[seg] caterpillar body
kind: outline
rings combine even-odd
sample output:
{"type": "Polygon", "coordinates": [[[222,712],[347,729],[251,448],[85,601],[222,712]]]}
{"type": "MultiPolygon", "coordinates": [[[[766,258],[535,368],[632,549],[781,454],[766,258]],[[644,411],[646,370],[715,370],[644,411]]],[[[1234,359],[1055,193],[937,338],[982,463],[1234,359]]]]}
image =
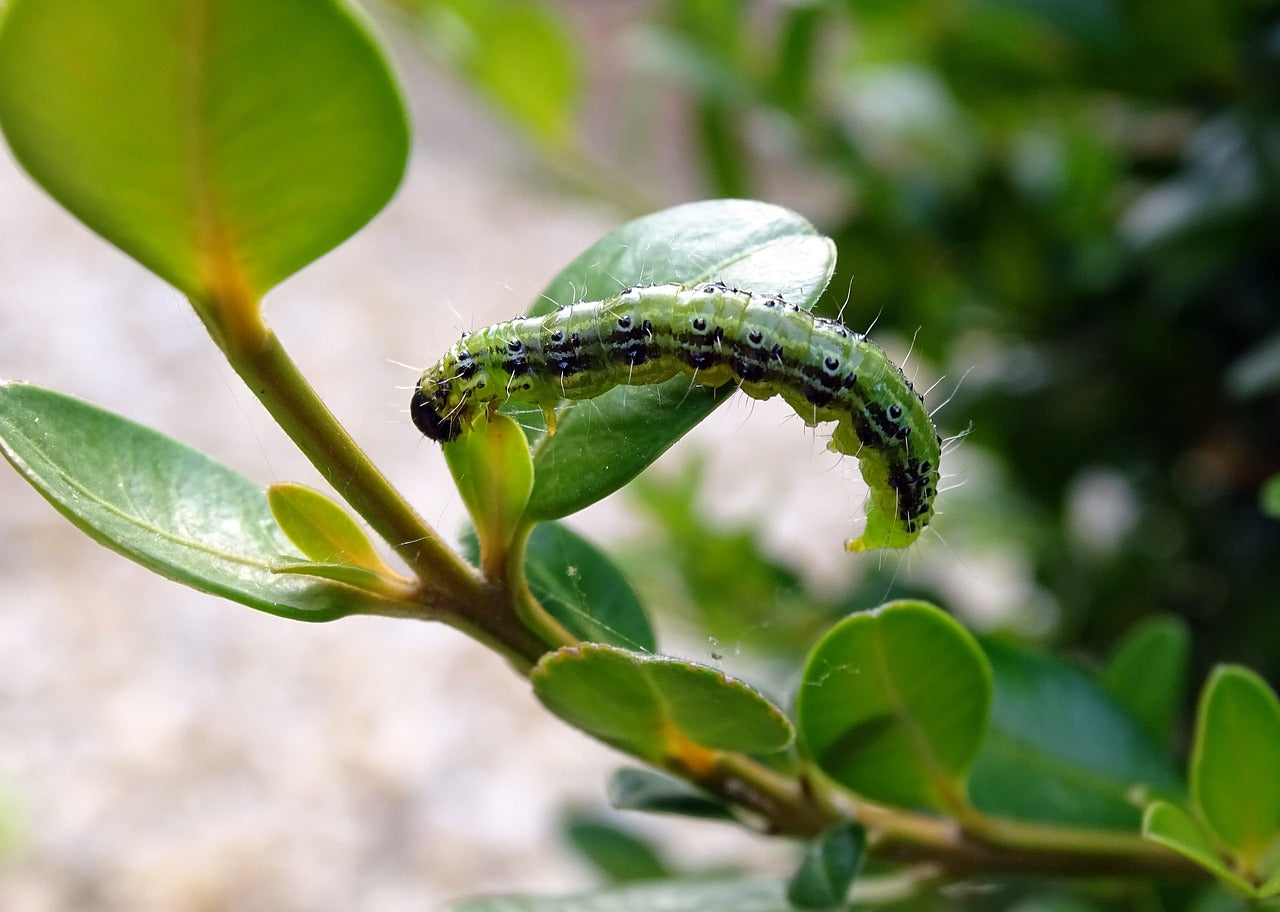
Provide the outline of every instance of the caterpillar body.
{"type": "Polygon", "coordinates": [[[701,386],[717,387],[734,382],[751,397],[763,400],[780,394],[808,425],[837,421],[829,449],[856,457],[870,492],[865,531],[845,546],[851,551],[911,545],[933,517],[942,443],[917,391],[879,346],[837,322],[814,316],[777,296],[740,291],[715,281],[691,286],[668,284],[628,288],[610,299],[567,306],[540,317],[519,318],[464,335],[438,363],[424,372],[412,396],[411,418],[424,435],[443,444],[466,432],[478,417],[510,399],[542,408],[549,433],[555,433],[555,406],[563,400],[591,399],[617,386],[660,383],[682,373],[701,386]]]}

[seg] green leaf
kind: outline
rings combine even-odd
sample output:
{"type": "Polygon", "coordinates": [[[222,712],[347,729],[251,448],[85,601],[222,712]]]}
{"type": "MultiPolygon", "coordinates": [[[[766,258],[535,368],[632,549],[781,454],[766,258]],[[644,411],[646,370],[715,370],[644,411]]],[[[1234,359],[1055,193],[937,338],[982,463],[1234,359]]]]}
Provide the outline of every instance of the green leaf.
{"type": "Polygon", "coordinates": [[[622,768],[612,773],[608,785],[608,797],[612,806],[620,810],[631,810],[654,813],[666,813],[705,819],[722,820],[734,820],[734,814],[722,801],[686,781],[655,770],[636,768],[622,768]]]}
{"type": "MultiPolygon", "coordinates": [[[[578,300],[595,300],[615,294],[624,286],[668,282],[691,283],[713,279],[757,292],[778,293],[805,309],[812,308],[829,281],[835,262],[834,245],[800,216],[779,207],[753,201],[721,200],[683,205],[638,219],[608,234],[578,257],[547,287],[530,313],[539,314],[578,300]]],[[[715,390],[691,385],[681,376],[662,384],[620,388],[562,411],[556,434],[539,438],[533,447],[536,479],[527,514],[532,519],[560,518],[599,500],[626,484],[731,394],[731,388],[715,390]]]]}
{"type": "Polygon", "coordinates": [[[674,874],[652,843],[631,832],[596,815],[574,814],[563,822],[564,837],[574,849],[611,883],[619,884],[658,880],[674,874]]]}
{"type": "Polygon", "coordinates": [[[345,565],[393,577],[399,576],[383,560],[357,521],[340,505],[321,492],[297,483],[278,483],[268,487],[266,494],[268,505],[274,518],[294,546],[312,561],[324,564],[345,565]]]}
{"type": "Polygon", "coordinates": [[[910,807],[953,808],[963,800],[965,776],[985,733],[991,701],[992,675],[989,664],[972,636],[941,610],[924,602],[898,601],[843,619],[818,642],[807,660],[797,701],[797,722],[802,749],[823,772],[839,784],[871,800],[910,807]]]}
{"type": "Polygon", "coordinates": [[[360,20],[338,0],[99,0],[9,0],[0,23],[0,123],[18,161],[42,187],[87,225],[205,307],[218,292],[257,296],[347,238],[383,207],[399,182],[407,155],[408,131],[401,99],[383,56],[360,20]]]}
{"type": "Polygon", "coordinates": [[[1274,872],[1264,884],[1257,891],[1259,897],[1264,898],[1268,898],[1280,896],[1280,865],[1278,865],[1274,872]]]}
{"type": "Polygon", "coordinates": [[[1181,854],[1212,873],[1215,877],[1247,895],[1254,894],[1254,888],[1228,867],[1215,848],[1209,835],[1182,809],[1168,802],[1158,801],[1151,804],[1146,810],[1142,823],[1143,836],[1181,854]]]}
{"type": "Polygon", "coordinates": [[[1238,856],[1243,870],[1252,874],[1260,873],[1266,851],[1280,836],[1280,703],[1261,676],[1241,666],[1218,666],[1206,684],[1200,702],[1190,770],[1192,798],[1204,821],[1222,842],[1238,856]]]}
{"type": "Polygon", "coordinates": [[[1117,645],[1103,673],[1103,684],[1110,695],[1135,716],[1158,743],[1168,743],[1172,736],[1185,693],[1190,646],[1190,635],[1184,622],[1174,616],[1156,616],[1138,625],[1117,645]]]}
{"type": "Polygon", "coordinates": [[[995,684],[989,733],[975,761],[968,784],[972,803],[991,814],[1071,825],[1136,830],[1140,821],[1140,807],[1155,794],[1181,793],[1180,777],[1171,761],[1139,724],[1088,675],[1051,656],[991,640],[982,643],[994,673],[995,684]]]}
{"type": "Polygon", "coordinates": [[[385,574],[349,564],[318,561],[282,561],[271,565],[274,573],[313,576],[354,587],[372,594],[394,599],[399,598],[413,598],[413,582],[400,576],[389,577],[385,574]]]}
{"type": "Polygon", "coordinates": [[[1264,513],[1273,518],[1280,519],[1280,474],[1271,476],[1263,485],[1259,497],[1260,504],[1264,513]]]}
{"type": "Polygon", "coordinates": [[[517,424],[506,415],[495,414],[477,422],[473,431],[445,444],[442,451],[464,504],[470,515],[480,543],[481,566],[487,570],[489,559],[498,559],[508,551],[526,505],[533,482],[533,469],[524,435],[517,424]]]}
{"type": "Polygon", "coordinates": [[[1270,899],[1276,897],[1280,897],[1280,871],[1276,871],[1267,882],[1258,888],[1258,897],[1265,899],[1270,899]]]}
{"type": "Polygon", "coordinates": [[[656,636],[635,592],[610,558],[590,543],[559,523],[542,523],[533,530],[526,548],[526,571],[531,591],[547,611],[578,639],[587,642],[598,642],[644,652],[655,652],[656,636]]]}
{"type": "Polygon", "coordinates": [[[792,741],[792,727],[783,712],[744,683],[727,677],[716,669],[675,659],[634,653],[597,643],[565,647],[542,658],[531,675],[535,694],[557,716],[603,741],[657,765],[667,760],[697,765],[708,762],[707,751],[773,752],[785,748],[792,741]]]}
{"type": "Polygon", "coordinates": [[[674,880],[629,886],[566,897],[486,897],[466,900],[445,905],[445,912],[794,912],[784,894],[783,885],[777,880],[761,878],[734,878],[719,880],[674,880]]]}
{"type": "Polygon", "coordinates": [[[423,4],[421,11],[425,41],[470,80],[493,104],[538,141],[553,148],[564,147],[571,139],[583,80],[577,46],[562,17],[550,9],[524,0],[446,0],[423,4]]]}
{"type": "Polygon", "coordinates": [[[809,846],[801,864],[788,885],[786,898],[796,907],[807,909],[831,909],[844,904],[864,855],[866,840],[865,830],[857,823],[844,823],[830,829],[809,846]]]}
{"type": "Polygon", "coordinates": [[[104,410],[56,392],[24,384],[0,383],[0,449],[23,477],[69,520],[97,541],[163,576],[263,611],[300,620],[328,620],[354,613],[374,611],[388,604],[351,588],[318,579],[273,572],[277,564],[300,559],[270,513],[264,493],[248,480],[182,444],[104,410]]]}

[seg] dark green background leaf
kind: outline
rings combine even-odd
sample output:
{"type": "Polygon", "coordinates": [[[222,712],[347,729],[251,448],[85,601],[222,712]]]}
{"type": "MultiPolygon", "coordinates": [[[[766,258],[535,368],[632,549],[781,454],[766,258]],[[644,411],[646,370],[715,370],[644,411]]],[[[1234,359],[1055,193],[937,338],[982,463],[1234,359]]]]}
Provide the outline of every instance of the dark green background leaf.
{"type": "Polygon", "coordinates": [[[788,884],[787,898],[795,906],[806,909],[830,909],[843,905],[863,858],[867,836],[862,827],[854,823],[843,823],[825,832],[809,846],[800,866],[788,884]]]}
{"type": "Polygon", "coordinates": [[[989,731],[970,774],[969,789],[972,802],[984,811],[1023,819],[1132,830],[1139,827],[1142,805],[1154,795],[1180,793],[1182,782],[1171,760],[1133,718],[1084,672],[1048,655],[990,640],[982,643],[996,677],[989,731]]]}
{"type": "Polygon", "coordinates": [[[1104,671],[1103,683],[1109,694],[1135,717],[1158,743],[1167,744],[1171,738],[1184,700],[1190,649],[1190,635],[1185,623],[1173,616],[1157,616],[1138,625],[1117,645],[1104,671]]]}
{"type": "Polygon", "coordinates": [[[620,884],[659,880],[674,873],[663,859],[659,851],[652,843],[631,831],[593,814],[571,814],[561,823],[565,840],[611,884],[620,884]]]}
{"type": "Polygon", "coordinates": [[[710,819],[731,820],[735,817],[724,803],[686,781],[655,770],[636,768],[623,768],[614,772],[608,781],[609,802],[617,809],[672,814],[710,819]]]}

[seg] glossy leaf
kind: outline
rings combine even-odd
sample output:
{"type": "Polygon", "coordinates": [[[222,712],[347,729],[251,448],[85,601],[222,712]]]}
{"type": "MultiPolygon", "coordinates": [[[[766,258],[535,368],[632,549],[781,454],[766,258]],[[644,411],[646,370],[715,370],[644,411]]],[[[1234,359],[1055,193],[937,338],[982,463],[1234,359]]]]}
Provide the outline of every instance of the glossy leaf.
{"type": "Polygon", "coordinates": [[[965,777],[985,732],[991,701],[992,681],[990,665],[971,635],[941,610],[924,602],[898,601],[843,619],[820,640],[807,659],[797,703],[797,724],[803,751],[831,780],[873,801],[903,806],[954,807],[963,797],[965,777]]]}
{"type": "Polygon", "coordinates": [[[622,768],[612,773],[608,785],[609,802],[617,809],[672,814],[708,819],[729,820],[734,819],[733,813],[723,802],[684,780],[654,770],[635,768],[622,768]]]}
{"type": "Polygon", "coordinates": [[[815,840],[808,848],[801,864],[788,885],[787,896],[792,905],[804,909],[832,909],[843,905],[864,856],[866,837],[864,829],[855,823],[844,823],[832,828],[815,840]]]}
{"type": "Polygon", "coordinates": [[[1260,675],[1240,666],[1220,666],[1214,671],[1203,692],[1199,708],[1191,765],[1191,794],[1201,816],[1218,838],[1238,856],[1245,870],[1259,874],[1267,850],[1280,839],[1280,702],[1260,675]]]}
{"type": "Polygon", "coordinates": [[[205,307],[222,293],[258,295],[341,242],[381,209],[399,182],[407,154],[408,132],[402,102],[384,58],[360,20],[339,0],[94,0],[9,0],[0,27],[0,124],[18,160],[39,184],[86,224],[205,307]]]}
{"type": "Polygon", "coordinates": [[[471,899],[445,905],[445,912],[795,912],[785,898],[783,886],[779,881],[761,878],[735,879],[721,880],[674,880],[628,886],[573,896],[549,897],[500,896],[471,899]]]}
{"type": "Polygon", "coordinates": [[[346,565],[393,577],[398,575],[383,560],[359,523],[339,504],[321,492],[297,483],[279,483],[269,486],[266,493],[268,505],[274,518],[293,545],[312,561],[328,564],[346,565]]]}
{"type": "Polygon", "coordinates": [[[348,587],[310,577],[272,572],[279,563],[301,560],[272,516],[263,493],[252,482],[168,437],[74,398],[34,386],[10,383],[0,385],[0,449],[25,479],[60,512],[95,540],[164,576],[260,610],[300,620],[327,620],[353,613],[385,608],[387,604],[348,587]]]}
{"type": "Polygon", "coordinates": [[[992,640],[982,643],[993,670],[995,684],[989,733],[973,766],[968,790],[973,803],[987,812],[1017,818],[1075,825],[1137,830],[1142,805],[1154,795],[1181,793],[1180,777],[1170,759],[1135,720],[1116,703],[1089,675],[1054,657],[992,640]]]}
{"type": "Polygon", "coordinates": [[[531,675],[535,694],[549,709],[564,720],[603,741],[658,765],[667,760],[696,765],[708,762],[708,751],[772,752],[785,748],[793,738],[790,723],[782,712],[752,688],[712,668],[676,659],[634,653],[596,643],[565,647],[542,658],[531,675]]]}
{"type": "Polygon", "coordinates": [[[547,611],[579,640],[602,643],[643,652],[655,652],[656,638],[645,612],[634,590],[610,558],[590,543],[559,523],[541,523],[533,530],[526,548],[526,571],[531,591],[547,611]]]}
{"type": "Polygon", "coordinates": [[[527,502],[533,481],[533,469],[523,432],[511,418],[500,413],[477,421],[473,431],[443,445],[444,456],[463,502],[469,513],[480,542],[481,566],[487,568],[487,555],[500,556],[508,550],[527,502]]]}
{"type": "Polygon", "coordinates": [[[1171,738],[1184,699],[1190,648],[1190,635],[1185,623],[1173,616],[1159,616],[1147,620],[1128,633],[1116,647],[1104,671],[1103,683],[1110,695],[1138,719],[1157,742],[1166,744],[1171,738]]]}
{"type": "MultiPolygon", "coordinates": [[[[835,263],[834,245],[797,214],[769,204],[738,200],[717,200],[680,206],[638,219],[608,234],[585,251],[545,289],[530,313],[546,313],[559,305],[608,297],[628,285],[668,282],[691,283],[712,279],[749,290],[781,294],[804,309],[811,308],[827,285],[835,263]]],[[[711,390],[677,377],[663,384],[621,388],[561,411],[556,434],[540,436],[534,447],[536,479],[527,514],[534,519],[559,518],[594,503],[627,483],[728,397],[732,389],[711,390]]]]}
{"type": "Polygon", "coordinates": [[[1217,851],[1210,836],[1182,809],[1168,802],[1156,801],[1147,808],[1142,821],[1142,832],[1145,837],[1185,856],[1210,872],[1217,878],[1247,895],[1253,894],[1253,887],[1231,870],[1217,851]]]}

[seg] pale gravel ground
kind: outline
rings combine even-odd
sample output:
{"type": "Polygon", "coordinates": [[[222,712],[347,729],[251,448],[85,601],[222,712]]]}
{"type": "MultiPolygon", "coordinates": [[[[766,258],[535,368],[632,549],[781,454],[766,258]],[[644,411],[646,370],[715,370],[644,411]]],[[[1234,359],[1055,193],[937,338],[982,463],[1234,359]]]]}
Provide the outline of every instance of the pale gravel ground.
{"type": "MultiPolygon", "coordinates": [[[[0,481],[0,910],[56,910],[430,910],[449,898],[484,891],[561,891],[588,887],[592,879],[555,841],[557,814],[567,805],[603,806],[603,780],[620,758],[550,718],[498,658],[443,626],[357,618],[316,626],[278,619],[165,582],[82,537],[4,465],[0,481]]],[[[442,351],[463,328],[516,314],[556,270],[621,218],[532,187],[521,149],[433,74],[404,61],[419,127],[411,175],[392,205],[370,228],[268,297],[268,319],[334,410],[432,522],[452,533],[461,517],[436,447],[419,440],[405,412],[412,372],[391,362],[422,364],[442,351]]],[[[6,154],[0,156],[0,377],[30,380],[87,398],[200,448],[259,482],[318,480],[220,358],[178,295],[84,229],[28,182],[6,154]]],[[[718,435],[737,444],[730,479],[765,461],[777,438],[794,437],[784,459],[808,458],[814,437],[773,432],[786,414],[757,405],[726,410],[718,435]]],[[[686,864],[779,857],[778,851],[720,825],[649,823],[649,831],[678,838],[686,864]]],[[[778,505],[776,484],[734,496],[740,514],[778,505]]],[[[635,527],[614,513],[597,509],[579,525],[601,535],[635,527]]],[[[861,496],[855,491],[829,512],[836,546],[861,496]]]]}

